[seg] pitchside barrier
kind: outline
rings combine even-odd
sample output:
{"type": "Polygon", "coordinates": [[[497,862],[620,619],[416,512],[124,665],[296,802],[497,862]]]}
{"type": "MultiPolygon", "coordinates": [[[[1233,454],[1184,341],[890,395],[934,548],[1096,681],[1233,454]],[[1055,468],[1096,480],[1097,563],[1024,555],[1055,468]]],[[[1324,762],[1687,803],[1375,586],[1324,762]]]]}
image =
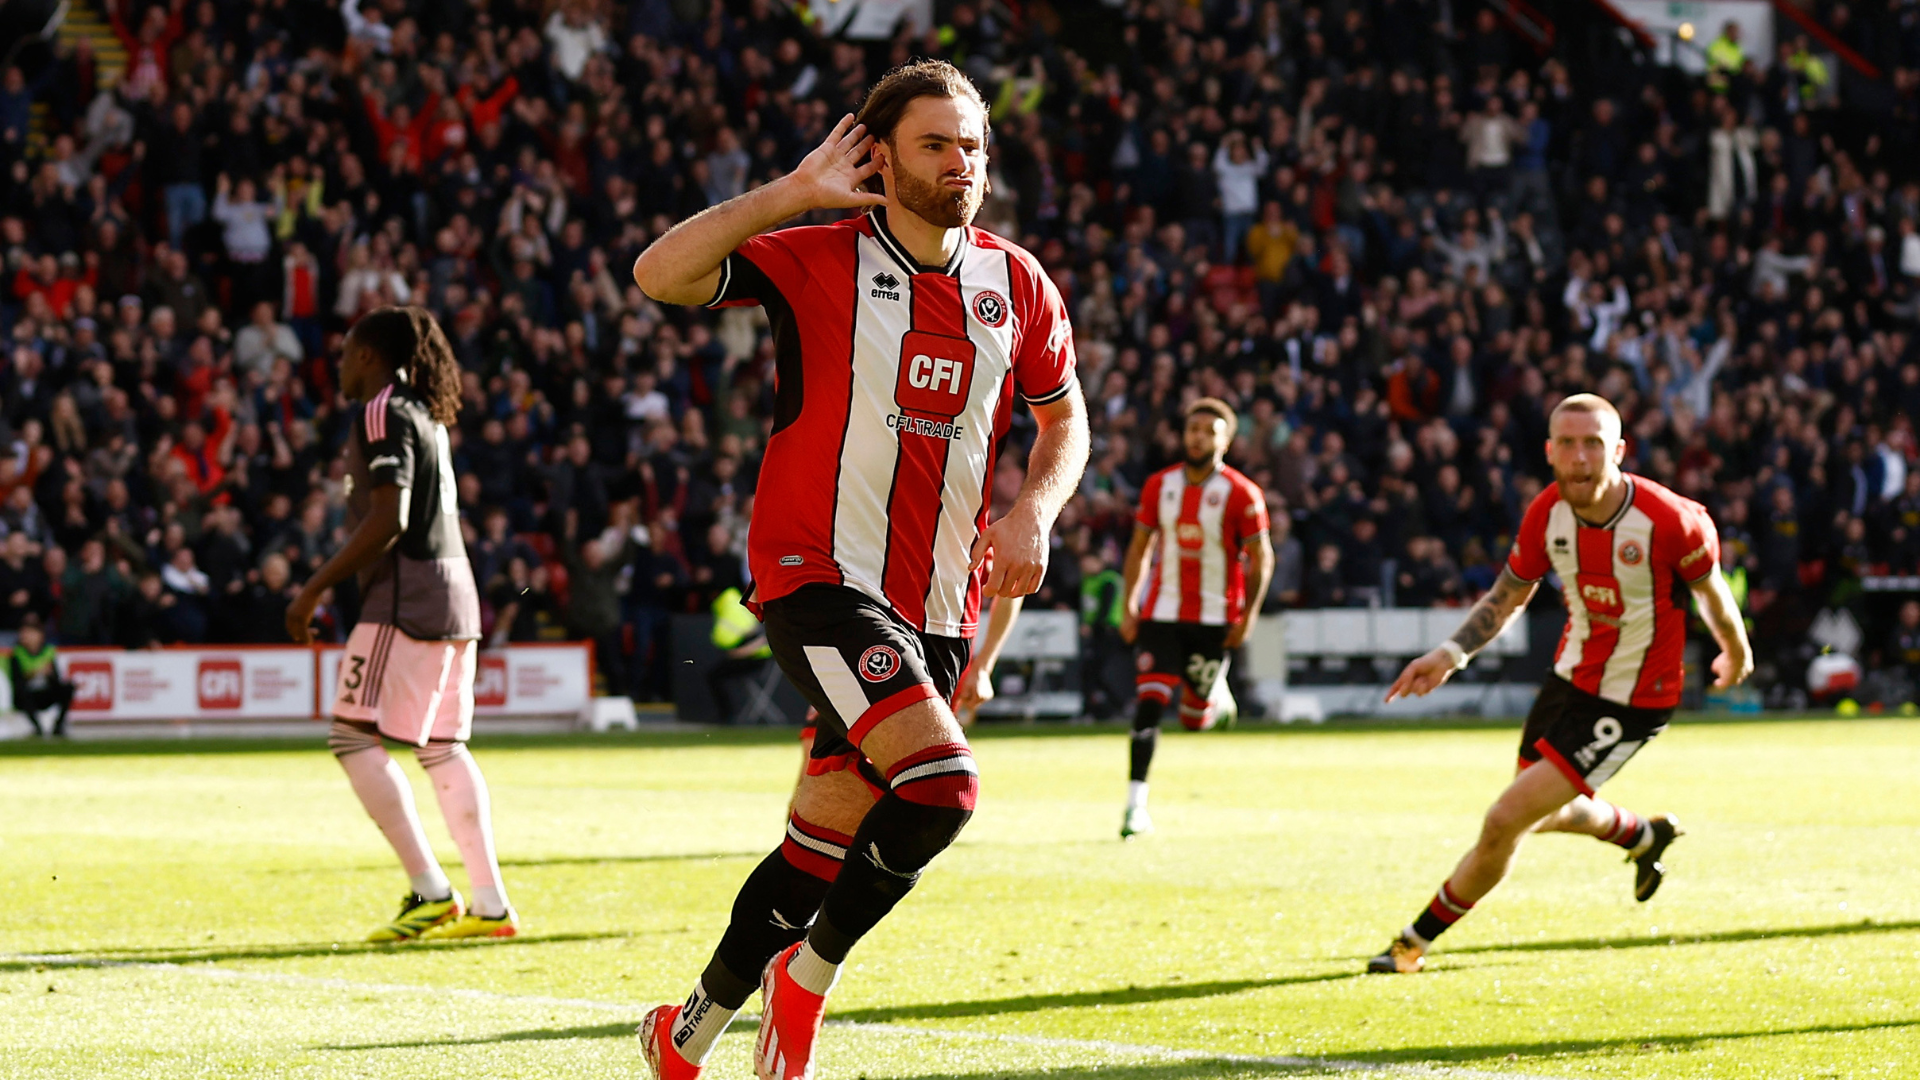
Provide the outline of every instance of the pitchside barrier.
{"type": "MultiPolygon", "coordinates": [[[[60,650],[59,666],[76,691],[68,722],[75,728],[160,724],[204,725],[194,733],[217,733],[222,723],[326,720],[343,651],[342,646],[282,646],[177,647],[149,650],[74,648],[60,650]]],[[[593,704],[591,644],[570,642],[518,645],[479,653],[475,683],[475,715],[481,721],[576,719],[589,716],[593,704]]],[[[12,712],[11,688],[0,678],[0,716],[12,712]]]]}
{"type": "MultiPolygon", "coordinates": [[[[1482,652],[1472,673],[1423,698],[1383,703],[1387,686],[1401,665],[1450,635],[1464,617],[1465,609],[1349,608],[1289,611],[1262,617],[1251,641],[1238,655],[1235,682],[1248,692],[1241,695],[1242,715],[1248,719],[1318,722],[1332,716],[1523,716],[1537,691],[1539,671],[1521,669],[1537,643],[1550,646],[1555,637],[1520,618],[1482,652]]],[[[997,697],[980,708],[982,719],[1079,718],[1087,712],[1090,680],[1107,678],[1099,656],[1087,656],[1079,615],[1071,611],[1025,610],[1003,648],[995,676],[997,697]]],[[[710,641],[711,615],[682,615],[674,619],[674,699],[680,720],[699,722],[798,723],[806,705],[769,660],[763,671],[743,675],[732,688],[738,715],[720,716],[709,697],[704,676],[721,657],[710,641]]],[[[1122,659],[1126,684],[1120,713],[1131,713],[1131,651],[1122,659]]]]}
{"type": "MultiPolygon", "coordinates": [[[[1253,713],[1280,720],[1319,722],[1330,716],[1390,716],[1407,718],[1455,714],[1495,716],[1524,715],[1537,691],[1537,681],[1458,679],[1424,697],[1384,703],[1384,693],[1401,664],[1430,650],[1457,629],[1465,614],[1464,608],[1340,608],[1290,611],[1263,618],[1243,653],[1259,702],[1253,713]]],[[[1529,656],[1534,638],[1528,618],[1517,619],[1475,660],[1476,676],[1493,676],[1509,663],[1529,656]]]]}

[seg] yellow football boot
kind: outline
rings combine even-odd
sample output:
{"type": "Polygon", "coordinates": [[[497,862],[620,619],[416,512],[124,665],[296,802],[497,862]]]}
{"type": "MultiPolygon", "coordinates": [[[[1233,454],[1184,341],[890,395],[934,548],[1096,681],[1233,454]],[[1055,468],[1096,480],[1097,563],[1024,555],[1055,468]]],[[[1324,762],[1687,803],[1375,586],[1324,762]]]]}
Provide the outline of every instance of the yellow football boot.
{"type": "Polygon", "coordinates": [[[507,938],[517,936],[517,914],[509,907],[503,915],[496,917],[488,917],[470,912],[436,926],[426,932],[422,937],[434,941],[461,938],[507,938]]]}
{"type": "Polygon", "coordinates": [[[399,913],[394,920],[371,933],[366,940],[370,942],[399,942],[415,940],[433,928],[459,919],[466,911],[458,891],[452,891],[446,899],[429,900],[416,893],[410,893],[403,898],[399,913]]]}

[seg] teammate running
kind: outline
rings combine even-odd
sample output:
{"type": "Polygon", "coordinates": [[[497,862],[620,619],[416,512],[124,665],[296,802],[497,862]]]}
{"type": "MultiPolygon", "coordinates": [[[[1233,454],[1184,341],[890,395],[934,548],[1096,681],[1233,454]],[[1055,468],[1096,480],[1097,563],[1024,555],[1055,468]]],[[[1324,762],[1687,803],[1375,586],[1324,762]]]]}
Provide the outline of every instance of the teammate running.
{"type": "Polygon", "coordinates": [[[1716,527],[1702,506],[1618,467],[1624,452],[1621,417],[1612,404],[1594,394],[1567,397],[1551,412],[1546,453],[1557,483],[1537,496],[1524,516],[1508,565],[1451,638],[1404,668],[1386,698],[1426,694],[1447,681],[1524,610],[1542,576],[1554,571],[1564,587],[1569,616],[1554,666],[1526,721],[1521,741],[1519,774],[1488,811],[1480,837],[1427,907],[1367,968],[1372,973],[1417,973],[1430,944],[1505,878],[1521,840],[1530,832],[1570,832],[1590,835],[1624,849],[1636,866],[1635,899],[1645,902],[1658,890],[1667,872],[1660,858],[1682,830],[1671,814],[1646,818],[1598,798],[1594,791],[1665,727],[1681,695],[1686,612],[1680,603],[1683,587],[1690,591],[1722,652],[1711,663],[1716,689],[1736,685],[1753,671],[1743,619],[1719,568],[1716,527]]]}
{"type": "Polygon", "coordinates": [[[1120,631],[1123,641],[1137,644],[1137,699],[1130,751],[1130,780],[1121,839],[1154,831],[1147,809],[1148,775],[1163,714],[1178,689],[1181,724],[1190,730],[1206,730],[1223,721],[1231,725],[1238,709],[1226,684],[1227,654],[1248,639],[1274,568],[1267,509],[1259,486],[1223,461],[1237,429],[1237,415],[1223,400],[1204,397],[1187,406],[1184,436],[1186,462],[1154,474],[1144,483],[1134,534],[1124,560],[1124,610],[1120,631]],[[1158,552],[1142,603],[1139,590],[1151,555],[1158,552]]]}
{"type": "Polygon", "coordinates": [[[342,392],[366,405],[353,421],[346,449],[350,538],[313,576],[287,610],[286,627],[295,643],[308,643],[313,610],[326,590],[358,573],[362,618],[350,633],[338,673],[329,743],[362,804],[396,852],[411,882],[396,919],[370,934],[371,941],[515,935],[518,925],[502,884],[493,842],[487,784],[466,747],[472,722],[476,640],[480,635],[479,598],[461,535],[447,429],[460,408],[460,373],[448,342],[432,315],[418,307],[384,307],[357,321],[345,340],[340,372],[342,392]],[[473,905],[468,909],[435,858],[421,825],[408,781],[383,745],[382,738],[410,747],[432,781],[448,830],[458,847],[472,885],[473,905]]]}
{"type": "Polygon", "coordinates": [[[1049,530],[1086,464],[1088,436],[1067,315],[1060,296],[1031,253],[970,225],[986,189],[986,107],[972,83],[949,63],[926,61],[892,70],[792,173],[680,223],[638,258],[633,277],[647,295],[671,304],[763,305],[772,327],[776,358],[775,412],[747,554],[774,658],[819,714],[818,732],[791,805],[785,840],[748,878],[735,901],[731,923],[685,1004],[657,1007],[639,1029],[644,1057],[656,1077],[693,1078],[758,980],[764,998],[754,1069],[765,1080],[806,1077],[828,995],[852,946],[888,914],[971,817],[979,780],[965,736],[948,703],[964,668],[982,597],[1030,594],[1046,572],[1049,530]],[[1024,487],[1008,514],[989,524],[986,513],[996,449],[1018,394],[1031,406],[1038,428],[1024,487]],[[869,209],[837,224],[766,231],[809,210],[869,209]]]}

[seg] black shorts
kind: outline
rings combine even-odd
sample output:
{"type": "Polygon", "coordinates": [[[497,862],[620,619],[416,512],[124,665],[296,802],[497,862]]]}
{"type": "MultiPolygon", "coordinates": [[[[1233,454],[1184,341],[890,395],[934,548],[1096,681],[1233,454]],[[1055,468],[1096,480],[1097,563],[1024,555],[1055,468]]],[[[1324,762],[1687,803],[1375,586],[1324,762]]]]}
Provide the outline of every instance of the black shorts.
{"type": "Polygon", "coordinates": [[[952,699],[970,656],[970,640],[922,633],[901,621],[886,605],[850,587],[815,582],[763,605],[763,619],[768,643],[783,672],[820,715],[811,755],[816,760],[850,756],[874,725],[903,708],[930,698],[952,699]]]}
{"type": "Polygon", "coordinates": [[[1522,769],[1544,758],[1566,775],[1582,793],[1591,796],[1596,788],[1612,777],[1647,742],[1664,731],[1674,710],[1626,707],[1581,690],[1556,675],[1548,675],[1525,722],[1519,753],[1522,769]]]}
{"type": "Polygon", "coordinates": [[[1223,666],[1227,626],[1180,622],[1143,621],[1139,626],[1136,647],[1136,686],[1141,694],[1157,694],[1162,686],[1169,702],[1174,684],[1184,681],[1195,697],[1205,699],[1211,694],[1223,666]]]}

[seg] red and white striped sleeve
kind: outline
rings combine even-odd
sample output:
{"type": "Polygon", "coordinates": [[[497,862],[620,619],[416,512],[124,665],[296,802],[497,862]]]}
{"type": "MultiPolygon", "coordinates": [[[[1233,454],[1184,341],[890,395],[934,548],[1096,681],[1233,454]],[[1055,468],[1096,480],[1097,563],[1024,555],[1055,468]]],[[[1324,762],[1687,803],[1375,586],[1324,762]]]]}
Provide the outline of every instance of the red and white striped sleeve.
{"type": "Polygon", "coordinates": [[[749,238],[723,260],[720,279],[714,297],[705,305],[712,308],[761,305],[776,297],[783,298],[789,306],[798,307],[810,274],[808,260],[821,254],[821,245],[830,242],[827,234],[842,232],[833,226],[804,226],[755,235],[749,238]]]}
{"type": "Polygon", "coordinates": [[[1161,494],[1162,482],[1165,475],[1165,471],[1152,474],[1143,485],[1135,520],[1138,527],[1156,531],[1160,526],[1158,506],[1161,494]]]}
{"type": "Polygon", "coordinates": [[[1011,268],[1015,277],[1016,309],[1020,322],[1012,372],[1020,394],[1030,405],[1051,403],[1067,396],[1075,375],[1076,358],[1069,316],[1060,292],[1030,255],[1013,258],[1011,268]]]}
{"type": "Polygon", "coordinates": [[[1671,566],[1675,575],[1690,584],[1703,580],[1717,567],[1720,557],[1720,545],[1716,527],[1705,507],[1691,500],[1676,499],[1673,527],[1656,528],[1654,556],[1671,566]]]}
{"type": "Polygon", "coordinates": [[[1226,509],[1236,535],[1237,544],[1242,545],[1266,533],[1270,527],[1269,515],[1262,490],[1244,475],[1234,475],[1233,500],[1226,509]]]}

